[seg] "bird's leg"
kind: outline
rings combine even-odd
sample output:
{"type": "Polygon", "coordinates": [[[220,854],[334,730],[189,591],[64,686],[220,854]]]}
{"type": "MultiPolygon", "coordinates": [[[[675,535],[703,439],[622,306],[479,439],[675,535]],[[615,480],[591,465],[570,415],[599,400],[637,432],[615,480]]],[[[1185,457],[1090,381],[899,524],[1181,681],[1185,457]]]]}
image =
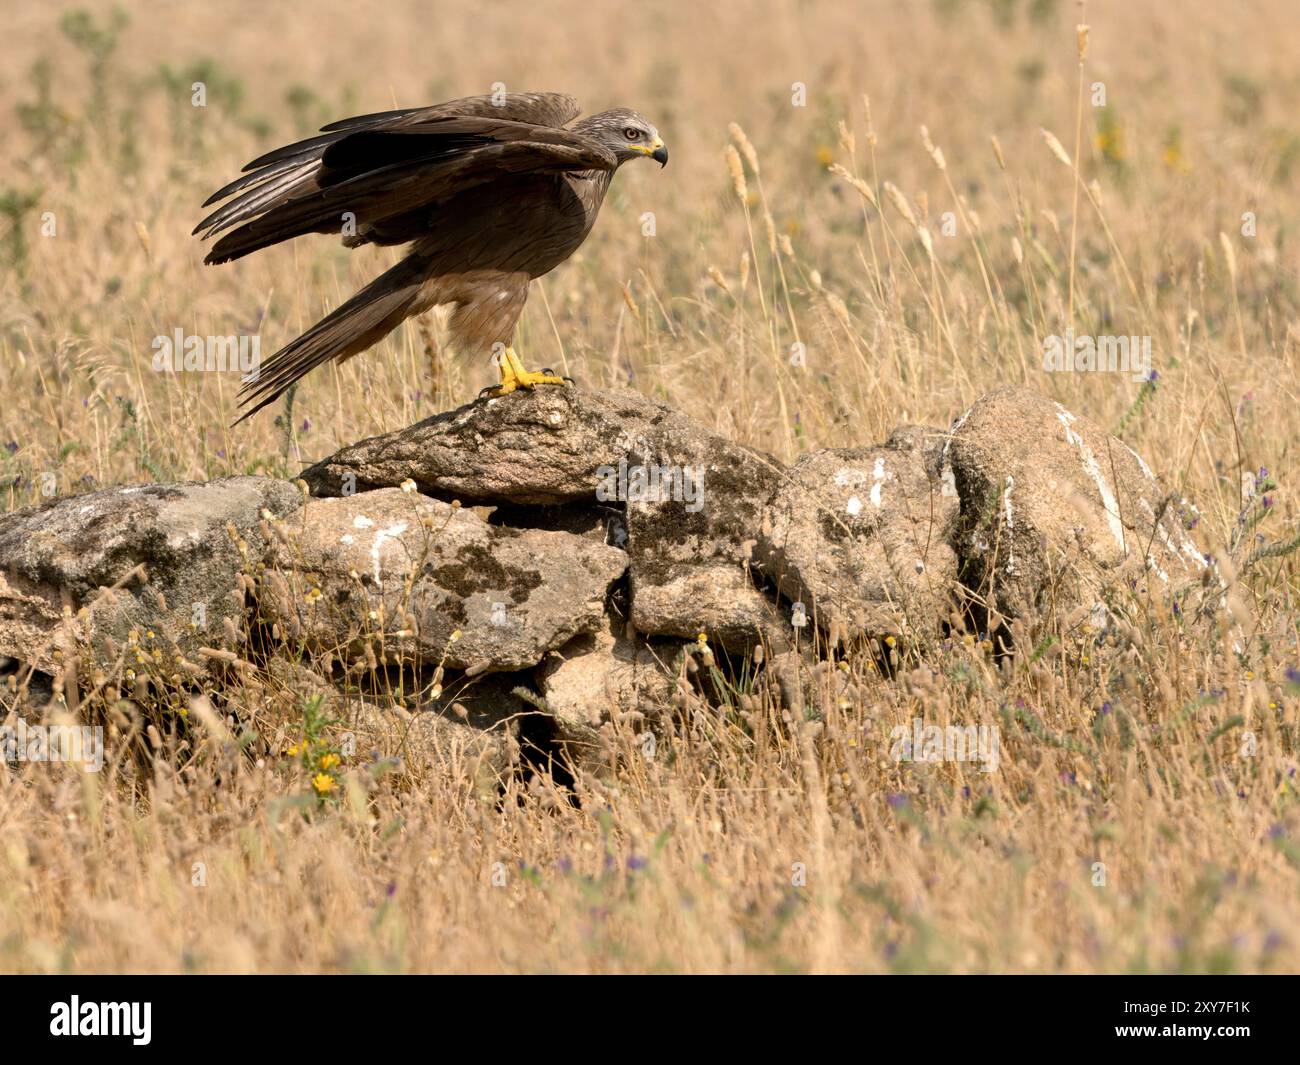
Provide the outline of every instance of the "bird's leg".
{"type": "Polygon", "coordinates": [[[500,385],[484,390],[494,396],[502,396],[521,388],[530,390],[541,384],[553,384],[560,385],[565,383],[565,379],[547,371],[528,371],[512,348],[506,347],[500,359],[501,379],[500,385]]]}

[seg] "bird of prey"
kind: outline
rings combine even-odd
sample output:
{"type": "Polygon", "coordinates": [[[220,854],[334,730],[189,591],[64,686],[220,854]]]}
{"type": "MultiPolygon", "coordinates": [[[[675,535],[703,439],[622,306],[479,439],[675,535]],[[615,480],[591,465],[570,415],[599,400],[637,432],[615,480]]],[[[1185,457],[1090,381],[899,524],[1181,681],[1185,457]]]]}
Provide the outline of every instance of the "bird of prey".
{"type": "Polygon", "coordinates": [[[307,233],[339,233],[345,246],[410,244],[407,256],[270,358],[241,388],[240,406],[252,405],[240,422],[268,404],[316,366],[360,354],[409,318],[438,305],[448,305],[451,345],[463,354],[492,354],[501,371],[495,395],[564,381],[548,371],[528,372],[511,345],[531,279],[542,276],[569,257],[589,234],[615,171],[626,161],[645,156],[666,165],[669,154],[655,126],[633,110],[617,108],[575,121],[581,110],[573,96],[556,93],[499,93],[345,119],[323,127],[320,135],[266,153],[244,167],[245,174],[213,194],[203,206],[234,196],[194,228],[206,238],[230,229],[212,246],[204,262],[217,265],[307,233]]]}

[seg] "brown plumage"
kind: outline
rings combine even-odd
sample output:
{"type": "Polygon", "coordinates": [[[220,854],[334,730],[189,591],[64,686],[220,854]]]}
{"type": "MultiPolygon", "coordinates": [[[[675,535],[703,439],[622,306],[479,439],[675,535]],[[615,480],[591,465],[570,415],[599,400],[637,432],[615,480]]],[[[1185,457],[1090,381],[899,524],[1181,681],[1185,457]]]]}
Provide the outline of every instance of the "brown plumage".
{"type": "Polygon", "coordinates": [[[332,359],[342,361],[369,348],[407,318],[439,305],[450,305],[450,340],[463,354],[501,353],[502,393],[559,379],[525,371],[509,346],[531,281],[567,259],[589,234],[615,170],[627,160],[646,155],[666,165],[667,151],[654,126],[634,111],[616,108],[575,122],[580,109],[574,97],[553,93],[513,93],[465,98],[429,107],[358,116],[325,126],[320,135],[267,153],[245,166],[246,174],[215,193],[204,206],[232,197],[193,230],[206,238],[222,233],[204,261],[221,264],[306,233],[341,233],[345,246],[412,244],[408,255],[295,340],[271,356],[241,390],[240,405],[252,405],[240,421],[270,403],[310,370],[332,359]]]}

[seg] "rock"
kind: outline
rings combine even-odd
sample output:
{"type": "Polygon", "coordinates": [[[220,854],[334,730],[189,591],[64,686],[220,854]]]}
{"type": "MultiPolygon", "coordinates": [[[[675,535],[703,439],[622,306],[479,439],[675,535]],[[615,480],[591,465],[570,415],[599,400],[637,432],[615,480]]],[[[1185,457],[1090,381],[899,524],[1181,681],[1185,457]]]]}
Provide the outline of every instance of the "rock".
{"type": "Polygon", "coordinates": [[[760,639],[785,641],[787,625],[748,573],[748,551],[759,530],[764,506],[784,469],[776,460],[713,434],[675,411],[628,391],[591,392],[552,388],[472,404],[405,429],[355,444],[303,473],[316,496],[333,496],[411,481],[430,494],[499,506],[493,522],[570,530],[628,550],[632,589],[632,621],[646,634],[692,637],[704,630],[731,650],[745,651],[760,639]]]}
{"type": "Polygon", "coordinates": [[[402,430],[364,440],[305,470],[302,476],[316,496],[337,496],[376,487],[397,486],[410,478],[426,493],[471,502],[526,504],[594,503],[600,466],[615,466],[636,439],[650,433],[656,424],[673,412],[631,391],[579,391],[568,388],[540,388],[531,392],[478,401],[430,418],[402,430]]]}
{"type": "MultiPolygon", "coordinates": [[[[384,738],[393,721],[497,776],[533,756],[541,766],[563,745],[580,760],[598,751],[615,720],[652,731],[666,707],[718,698],[718,675],[677,659],[683,638],[725,672],[761,643],[768,655],[760,683],[797,717],[861,698],[846,678],[812,652],[850,637],[924,636],[950,617],[957,589],[1005,616],[1115,611],[1119,590],[1153,587],[1175,594],[1203,577],[1203,559],[1179,521],[1182,502],[1168,496],[1131,448],[1046,398],[1014,388],[987,395],[947,431],[903,425],[883,445],[807,453],[791,468],[633,393],[549,388],[481,402],[354,445],[307,471],[314,498],[289,482],[252,477],[107,490],[0,517],[0,656],[31,665],[52,683],[72,658],[83,675],[136,669],[138,685],[198,678],[211,656],[239,659],[246,679],[287,656],[242,634],[269,630],[295,653],[320,656],[331,696],[382,715],[395,677],[408,702],[445,680],[443,694],[426,706],[399,705],[373,728],[384,738]],[[554,720],[532,713],[514,689],[535,682],[554,720]]],[[[267,698],[284,703],[285,686],[272,683],[267,698]]]]}
{"type": "Polygon", "coordinates": [[[761,641],[780,651],[789,647],[793,631],[751,571],[752,551],[763,526],[766,505],[785,476],[785,468],[777,459],[710,433],[680,414],[670,413],[634,442],[612,475],[625,490],[631,597],[631,620],[638,633],[691,638],[702,632],[730,652],[746,653],[761,641]]]}
{"type": "Polygon", "coordinates": [[[958,560],[949,543],[959,510],[957,496],[943,494],[938,475],[928,473],[921,431],[894,434],[885,446],[820,451],[804,454],[769,504],[770,518],[756,550],[765,572],[785,598],[804,605],[807,616],[832,635],[832,644],[842,637],[932,630],[950,607],[958,560]]]}
{"type": "Polygon", "coordinates": [[[615,717],[632,712],[642,714],[645,722],[637,727],[638,732],[649,730],[667,709],[675,685],[670,670],[674,648],[667,646],[656,647],[615,634],[612,623],[596,632],[580,636],[560,650],[549,654],[538,675],[542,696],[572,757],[582,760],[598,757],[602,747],[599,734],[601,727],[615,717]]]}
{"type": "Polygon", "coordinates": [[[896,427],[892,430],[884,446],[893,450],[912,452],[919,458],[927,474],[934,479],[940,476],[944,447],[949,437],[949,430],[944,428],[905,424],[896,427]]]}
{"type": "Polygon", "coordinates": [[[650,576],[633,569],[632,622],[638,633],[684,637],[703,634],[730,653],[745,654],[762,642],[778,652],[790,648],[794,631],[789,617],[782,615],[767,597],[756,588],[741,566],[722,563],[694,565],[684,560],[666,568],[650,570],[650,576]]]}
{"type": "Polygon", "coordinates": [[[611,546],[623,548],[626,544],[625,524],[621,513],[606,506],[573,503],[561,505],[527,505],[503,504],[482,508],[488,512],[485,516],[489,524],[518,528],[565,532],[611,546]]]}
{"type": "Polygon", "coordinates": [[[955,543],[963,560],[963,581],[1005,615],[1015,616],[1115,604],[1114,590],[1151,589],[1170,594],[1200,581],[1206,563],[1180,522],[1185,502],[1169,495],[1145,463],[1128,445],[1049,399],[1028,390],[1009,387],[984,396],[954,423],[943,461],[963,502],[955,543]]]}
{"type": "Polygon", "coordinates": [[[205,483],[188,482],[111,488],[0,516],[0,654],[10,655],[49,674],[57,671],[56,644],[63,654],[89,658],[95,668],[111,673],[122,667],[170,675],[177,670],[204,671],[200,647],[223,645],[223,618],[243,621],[244,597],[239,574],[257,567],[266,548],[260,515],[265,511],[276,517],[291,513],[304,503],[301,489],[288,481],[257,477],[232,477],[205,483]],[[131,631],[138,635],[138,646],[127,651],[131,631]]]}
{"type": "Polygon", "coordinates": [[[492,526],[473,513],[424,496],[395,489],[380,489],[353,496],[309,500],[299,515],[283,524],[285,540],[274,549],[263,593],[266,604],[291,639],[304,634],[314,649],[346,647],[353,656],[385,653],[454,669],[509,672],[535,666],[547,652],[603,624],[605,595],[627,567],[625,552],[573,534],[492,526]]]}

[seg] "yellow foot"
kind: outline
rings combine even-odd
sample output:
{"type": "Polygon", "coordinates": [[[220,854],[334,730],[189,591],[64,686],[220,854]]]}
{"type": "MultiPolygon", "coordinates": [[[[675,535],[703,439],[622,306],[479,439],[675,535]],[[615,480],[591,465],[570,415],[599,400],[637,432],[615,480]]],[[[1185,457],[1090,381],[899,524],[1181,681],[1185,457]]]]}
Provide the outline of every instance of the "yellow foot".
{"type": "Polygon", "coordinates": [[[564,385],[568,379],[556,375],[549,370],[535,371],[527,371],[512,348],[506,348],[500,359],[501,381],[499,385],[484,389],[481,394],[495,398],[506,395],[518,389],[532,390],[538,385],[564,385]]]}
{"type": "Polygon", "coordinates": [[[539,384],[562,385],[566,383],[566,379],[546,371],[537,372],[531,371],[520,373],[503,374],[501,383],[497,386],[492,386],[485,390],[494,397],[506,395],[520,388],[530,390],[539,384]]]}

